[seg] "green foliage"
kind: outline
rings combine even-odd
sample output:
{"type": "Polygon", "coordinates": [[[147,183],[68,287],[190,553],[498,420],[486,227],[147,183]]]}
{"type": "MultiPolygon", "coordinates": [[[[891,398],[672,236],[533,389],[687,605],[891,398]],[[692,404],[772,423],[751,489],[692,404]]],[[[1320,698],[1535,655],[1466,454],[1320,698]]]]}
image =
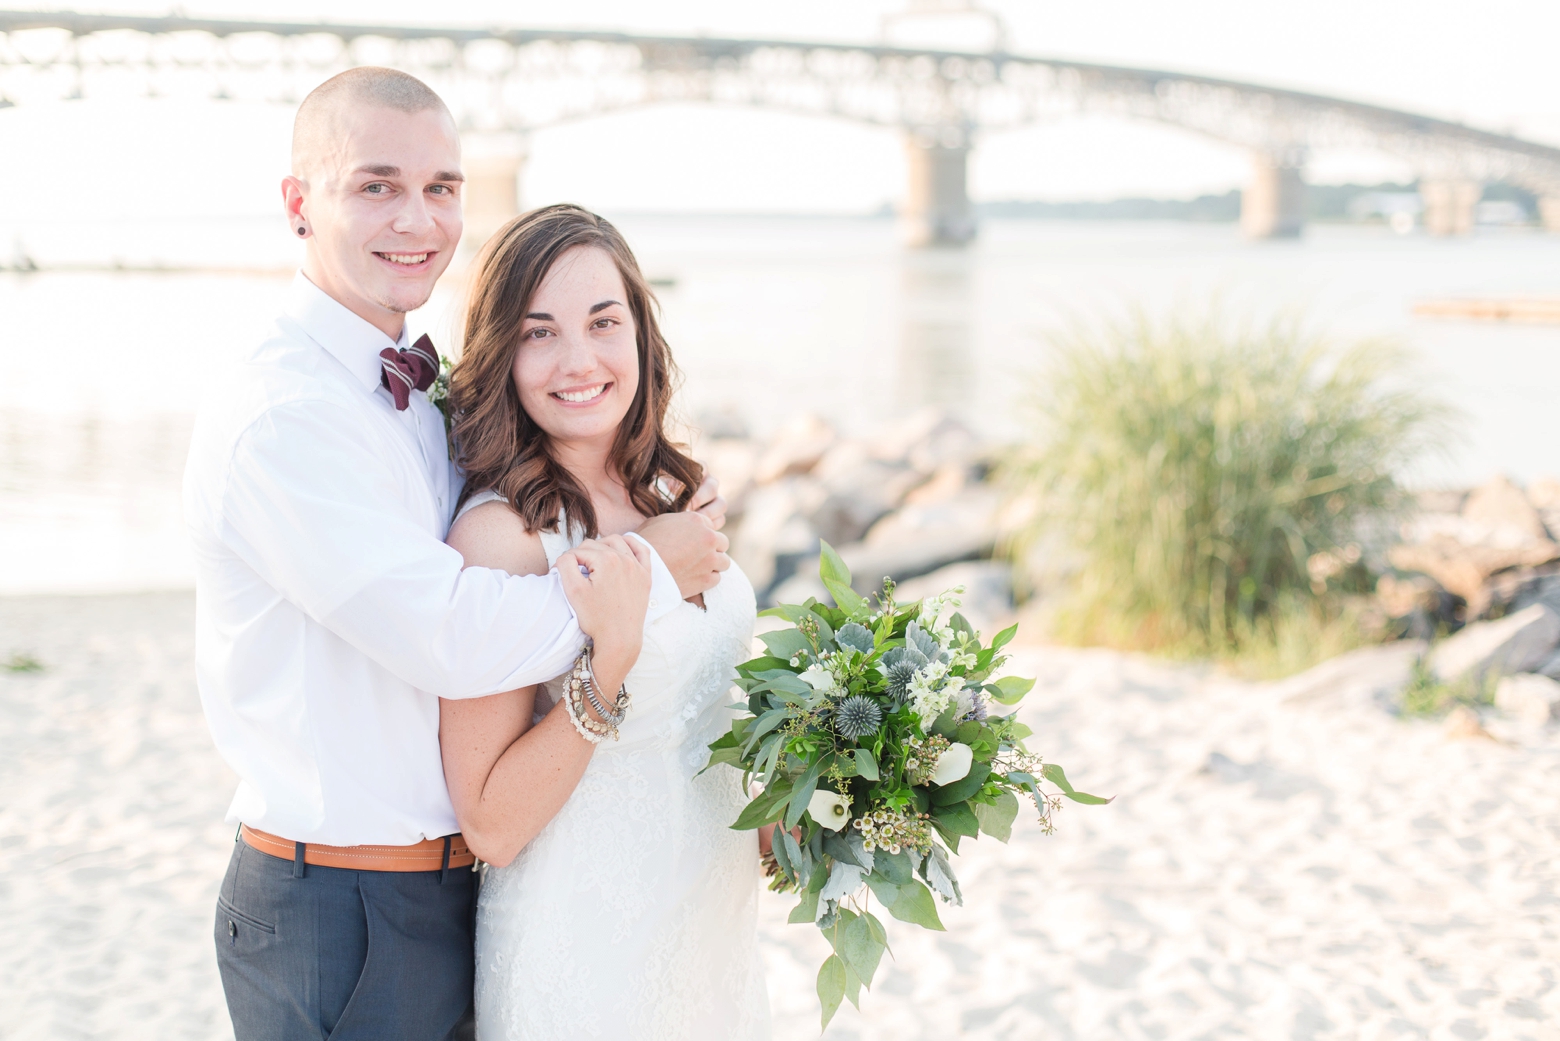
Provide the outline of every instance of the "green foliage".
{"type": "Polygon", "coordinates": [[[1140,315],[1127,323],[1063,338],[1032,399],[1036,420],[1031,443],[1005,467],[1008,480],[1037,504],[1035,523],[1014,542],[1017,552],[1041,536],[1061,540],[1080,561],[1073,594],[1056,619],[1059,637],[1159,651],[1222,655],[1279,646],[1289,630],[1321,620],[1333,628],[1343,623],[1345,598],[1368,587],[1357,544],[1363,526],[1400,508],[1405,500],[1393,476],[1442,436],[1453,413],[1399,380],[1406,361],[1401,351],[1373,341],[1337,350],[1283,322],[1261,330],[1233,329],[1217,321],[1153,323],[1140,315]],[[1341,561],[1318,577],[1312,559],[1341,561]]]}
{"type": "Polygon", "coordinates": [[[900,606],[889,582],[874,603],[852,591],[850,573],[833,548],[823,545],[819,572],[838,604],[779,605],[764,614],[788,620],[793,627],[763,634],[766,654],[736,667],[748,714],[735,718],[728,732],[710,744],[709,769],[724,763],[764,785],[731,826],[740,831],[776,824],[772,845],[776,870],[770,888],[801,895],[788,921],[816,924],[835,951],[819,971],[817,988],[825,1026],[846,998],[855,1004],[863,987],[869,988],[887,944],[887,932],[866,907],[872,896],[896,919],[934,930],[943,930],[935,898],[962,904],[962,893],[946,850],[986,833],[1007,842],[1022,794],[1031,799],[1046,832],[1062,797],[1096,803],[1107,801],[1075,792],[1063,773],[1024,748],[1031,731],[1013,716],[994,715],[994,706],[1017,704],[1035,684],[1029,679],[996,676],[1007,660],[1001,651],[1016,633],[1009,627],[986,646],[967,620],[945,609],[955,604],[951,594],[900,606]],[[900,689],[892,690],[886,672],[899,669],[900,689]],[[1044,791],[1041,778],[1062,793],[1044,791]]]}
{"type": "Polygon", "coordinates": [[[1401,710],[1406,717],[1431,717],[1443,714],[1458,704],[1473,706],[1493,704],[1494,688],[1500,676],[1492,670],[1481,681],[1471,676],[1449,681],[1441,680],[1432,672],[1424,660],[1420,659],[1413,664],[1410,680],[1402,695],[1401,710]]]}
{"type": "Polygon", "coordinates": [[[42,661],[30,654],[19,652],[12,654],[3,666],[6,671],[14,673],[22,673],[41,672],[45,667],[42,661]]]}

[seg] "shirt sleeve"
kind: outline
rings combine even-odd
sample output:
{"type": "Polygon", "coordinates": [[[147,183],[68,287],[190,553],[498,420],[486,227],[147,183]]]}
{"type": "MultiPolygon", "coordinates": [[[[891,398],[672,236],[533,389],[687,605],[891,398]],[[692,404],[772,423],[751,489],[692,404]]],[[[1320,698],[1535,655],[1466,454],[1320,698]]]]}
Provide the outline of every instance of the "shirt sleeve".
{"type": "Polygon", "coordinates": [[[486,568],[464,568],[461,554],[432,535],[406,505],[405,480],[385,445],[376,445],[359,428],[362,419],[339,405],[310,399],[270,408],[239,437],[230,461],[220,504],[224,540],[273,589],[369,658],[416,687],[445,698],[475,698],[544,681],[565,672],[585,640],[555,572],[542,576],[513,576],[486,568]]]}

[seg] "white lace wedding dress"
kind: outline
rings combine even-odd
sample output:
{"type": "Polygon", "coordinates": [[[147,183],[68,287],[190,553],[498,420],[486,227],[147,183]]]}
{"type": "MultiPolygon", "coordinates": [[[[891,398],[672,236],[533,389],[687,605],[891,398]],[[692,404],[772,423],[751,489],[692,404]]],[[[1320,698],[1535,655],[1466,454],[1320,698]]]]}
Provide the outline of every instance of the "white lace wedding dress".
{"type": "MultiPolygon", "coordinates": [[[[508,867],[483,869],[476,934],[477,1041],[574,1041],[580,1039],[708,1041],[761,1041],[770,1035],[767,993],[756,945],[757,851],[754,832],[729,829],[746,801],[737,771],[723,765],[695,777],[708,760],[707,744],[729,728],[733,666],[749,657],[756,601],[746,577],[734,565],[705,597],[705,610],[686,602],[648,627],[641,656],[625,682],[633,698],[618,741],[601,742],[573,794],[559,813],[508,867]]],[[[562,534],[542,533],[549,564],[578,541],[562,534]]],[[[550,708],[560,689],[555,682],[538,693],[537,716],[550,708]]]]}

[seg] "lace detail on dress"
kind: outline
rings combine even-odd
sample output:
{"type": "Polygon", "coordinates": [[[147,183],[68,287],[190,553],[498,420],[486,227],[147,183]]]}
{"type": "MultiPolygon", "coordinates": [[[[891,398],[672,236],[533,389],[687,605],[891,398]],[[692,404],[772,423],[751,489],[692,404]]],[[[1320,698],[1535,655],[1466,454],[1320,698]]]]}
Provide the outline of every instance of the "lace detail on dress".
{"type": "MultiPolygon", "coordinates": [[[[634,698],[618,742],[602,743],[565,807],[507,868],[485,867],[477,923],[477,1028],[479,1041],[559,1041],[592,1038],[656,1041],[702,1038],[760,1041],[769,1037],[769,1005],[756,943],[757,862],[754,835],[728,828],[746,802],[738,772],[721,768],[695,777],[707,760],[707,744],[729,726],[733,665],[748,657],[755,612],[753,591],[739,569],[732,567],[706,596],[705,611],[684,603],[649,627],[640,659],[626,680],[634,698]]],[[[551,561],[572,544],[557,535],[543,541],[551,561]]]]}

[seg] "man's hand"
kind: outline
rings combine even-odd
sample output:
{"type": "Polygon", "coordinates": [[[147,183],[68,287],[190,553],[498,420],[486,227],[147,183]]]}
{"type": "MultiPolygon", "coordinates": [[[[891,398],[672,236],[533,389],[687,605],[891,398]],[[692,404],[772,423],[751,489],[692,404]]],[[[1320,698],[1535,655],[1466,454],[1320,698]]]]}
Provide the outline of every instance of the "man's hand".
{"type": "Polygon", "coordinates": [[[710,520],[714,529],[718,530],[722,528],[726,520],[727,502],[719,493],[719,483],[717,478],[707,474],[689,503],[686,510],[701,514],[710,520]]]}
{"type": "Polygon", "coordinates": [[[588,540],[558,558],[557,565],[567,599],[574,610],[581,630],[593,639],[597,676],[624,676],[637,659],[641,646],[651,584],[650,553],[632,540],[614,534],[598,540],[588,540]]]}
{"type": "Polygon", "coordinates": [[[730,542],[704,514],[696,512],[663,514],[652,518],[639,528],[637,533],[652,545],[673,576],[684,599],[700,595],[718,585],[721,572],[730,567],[730,559],[726,552],[730,542]]]}

